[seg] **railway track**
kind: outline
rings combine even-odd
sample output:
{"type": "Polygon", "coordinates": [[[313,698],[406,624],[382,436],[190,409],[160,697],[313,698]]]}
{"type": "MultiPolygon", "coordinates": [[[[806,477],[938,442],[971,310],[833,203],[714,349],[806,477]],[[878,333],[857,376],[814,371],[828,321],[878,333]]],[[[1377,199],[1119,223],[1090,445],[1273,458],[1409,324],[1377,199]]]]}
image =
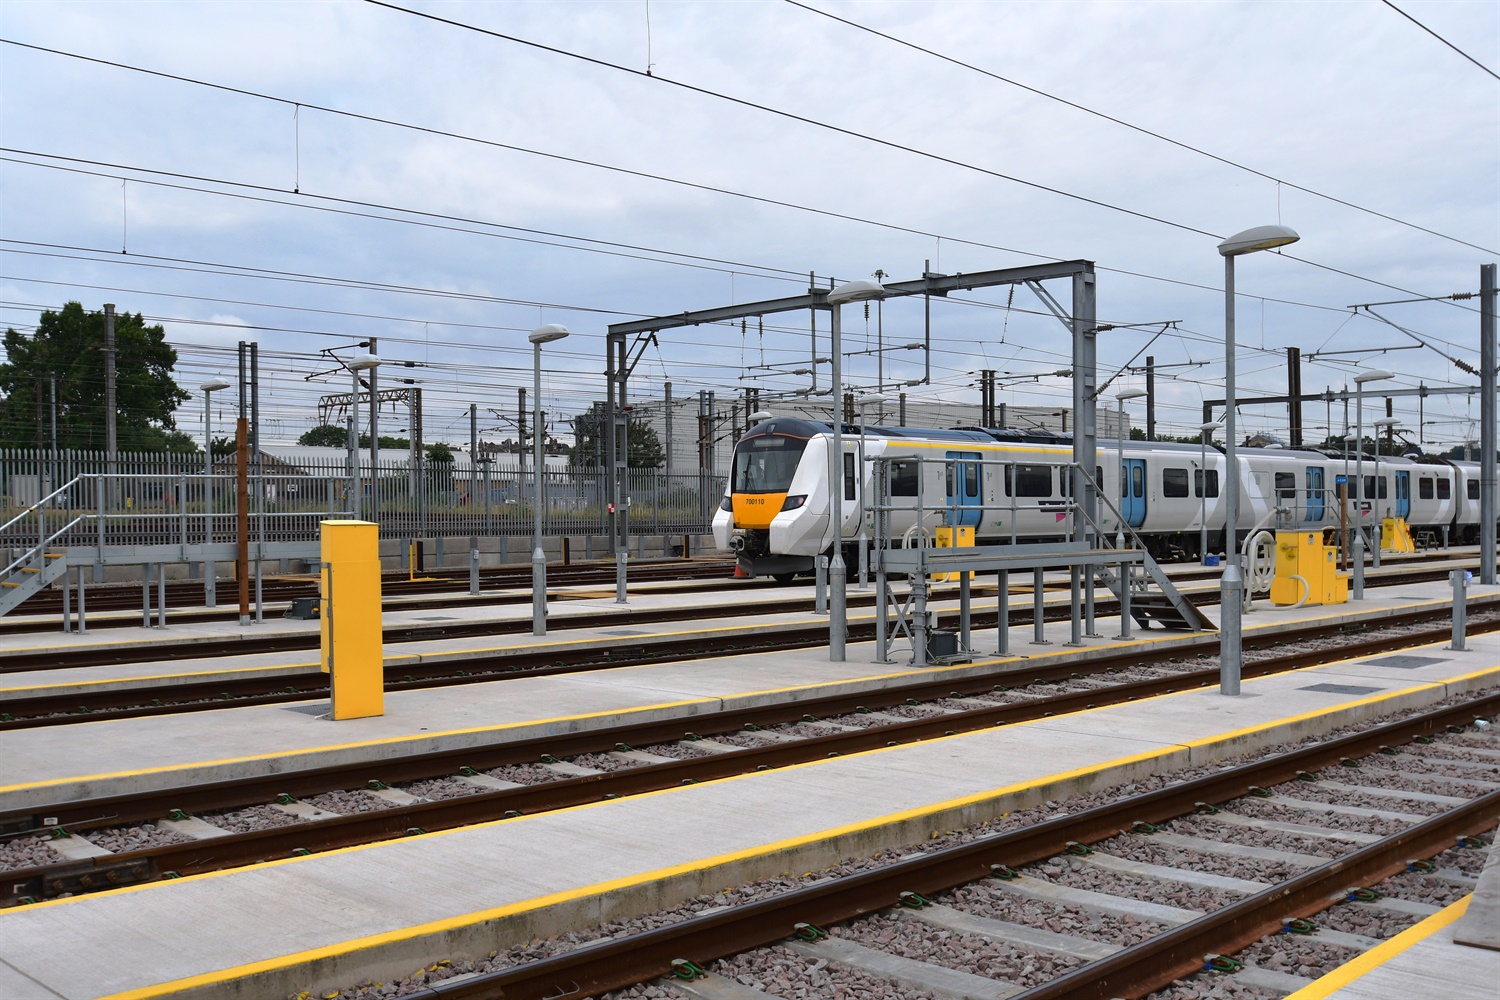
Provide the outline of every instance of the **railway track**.
{"type": "MultiPolygon", "coordinates": [[[[200,609],[203,598],[202,580],[171,580],[166,585],[170,623],[238,621],[238,609],[226,607],[233,602],[234,581],[219,581],[224,610],[200,609]]],[[[631,582],[729,578],[733,572],[733,561],[692,559],[634,561],[629,571],[631,582]]],[[[383,598],[419,597],[463,591],[468,602],[469,573],[465,570],[434,570],[414,579],[399,573],[385,573],[382,582],[383,598]]],[[[494,603],[516,603],[530,600],[531,568],[527,565],[481,568],[480,590],[526,590],[526,594],[490,595],[494,603]]],[[[89,613],[142,609],[143,599],[141,584],[91,584],[85,593],[89,613]]],[[[614,586],[616,568],[614,562],[548,566],[548,586],[614,586]]],[[[262,584],[262,603],[277,604],[319,595],[319,580],[312,577],[266,577],[262,584]]],[[[18,618],[62,615],[62,590],[45,590],[28,598],[11,613],[18,618]]],[[[0,619],[0,631],[6,633],[36,631],[36,623],[0,619]]],[[[102,618],[90,627],[110,627],[118,622],[102,618]]],[[[156,584],[152,584],[152,602],[157,600],[156,584]]],[[[135,623],[126,619],[117,624],[128,626],[135,623]]]]}
{"type": "MultiPolygon", "coordinates": [[[[827,625],[820,621],[782,626],[773,631],[732,635],[692,635],[640,643],[625,637],[605,648],[518,650],[454,661],[387,666],[386,691],[414,690],[512,678],[546,676],[644,664],[817,647],[827,643],[827,625]]],[[[312,670],[300,676],[227,676],[203,682],[151,685],[12,699],[0,703],[0,732],[29,728],[256,705],[284,704],[329,696],[327,675],[312,670]]],[[[530,623],[521,620],[500,626],[490,623],[387,630],[386,642],[527,632],[530,623]]],[[[282,639],[234,641],[229,651],[235,653],[286,651],[316,647],[316,634],[283,644],[282,639]]],[[[811,601],[797,598],[782,605],[727,606],[723,613],[768,614],[811,611],[811,601]]],[[[692,608],[633,615],[631,624],[693,620],[699,613],[692,608]]],[[[1387,623],[1446,620],[1443,611],[1423,611],[1384,618],[1387,623]]],[[[91,665],[98,660],[73,661],[66,651],[47,651],[48,667],[91,665]]],[[[1217,650],[1216,634],[1204,634],[1177,656],[1217,650]]],[[[164,659],[161,646],[113,653],[149,662],[164,659]]],[[[868,641],[874,638],[874,623],[854,623],[848,627],[849,641],[868,641]]],[[[975,632],[998,625],[996,612],[972,613],[971,625],[975,632]]],[[[1032,611],[1012,608],[1008,619],[1013,628],[1032,624],[1032,611]]],[[[1071,608],[1054,605],[1043,613],[1047,621],[1067,620],[1071,608]]],[[[186,657],[208,656],[197,643],[172,650],[186,657]]],[[[618,623],[612,618],[570,621],[581,628],[618,623]]],[[[1483,605],[1473,601],[1471,629],[1487,628],[1478,616],[1483,605]]],[[[1319,626],[1325,634],[1342,635],[1346,626],[1319,626]]],[[[868,606],[873,596],[850,600],[850,607],[868,606]]],[[[8,659],[0,673],[26,669],[8,659]]],[[[1150,658],[1141,654],[1122,654],[1122,660],[1150,658]]],[[[1439,627],[1426,642],[1446,637],[1439,627]]],[[[1245,648],[1258,649],[1253,640],[1245,648]]]]}
{"type": "MultiPolygon", "coordinates": [[[[980,677],[916,683],[879,691],[809,699],[685,720],[672,719],[520,741],[44,806],[0,816],[0,860],[12,869],[0,873],[0,905],[93,891],[478,823],[905,743],[1053,716],[1218,683],[1217,666],[1208,656],[1190,660],[1163,654],[1152,664],[1136,650],[1113,661],[1021,667],[980,677]],[[54,845],[75,860],[56,863],[54,845]]],[[[1245,677],[1297,669],[1333,658],[1372,655],[1431,641],[1432,635],[1391,628],[1336,650],[1326,646],[1327,633],[1304,639],[1305,649],[1272,648],[1270,656],[1246,658],[1245,677]]]]}

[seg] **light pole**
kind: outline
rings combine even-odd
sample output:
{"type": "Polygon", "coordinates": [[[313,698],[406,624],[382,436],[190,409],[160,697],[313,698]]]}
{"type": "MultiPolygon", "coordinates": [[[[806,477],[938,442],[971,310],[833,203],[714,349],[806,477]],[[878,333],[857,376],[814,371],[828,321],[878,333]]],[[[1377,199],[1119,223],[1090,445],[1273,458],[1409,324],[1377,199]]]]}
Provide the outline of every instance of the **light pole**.
{"type": "Polygon", "coordinates": [[[1381,550],[1383,546],[1383,522],[1384,514],[1379,506],[1379,488],[1381,484],[1379,473],[1380,436],[1383,431],[1400,423],[1396,418],[1380,418],[1372,422],[1375,428],[1374,441],[1374,460],[1373,473],[1376,488],[1374,492],[1376,505],[1375,512],[1376,541],[1372,553],[1373,559],[1372,568],[1380,568],[1381,550]]]}
{"type": "Polygon", "coordinates": [[[533,498],[534,524],[532,565],[533,569],[533,634],[539,636],[546,635],[546,557],[542,545],[543,518],[542,513],[542,494],[545,457],[544,450],[544,432],[541,422],[541,344],[557,341],[570,335],[568,329],[560,324],[547,324],[533,330],[528,336],[534,350],[533,426],[535,446],[534,494],[533,498]]]}
{"type": "Polygon", "coordinates": [[[866,408],[871,405],[881,406],[890,400],[886,394],[874,393],[862,397],[858,404],[860,419],[860,436],[858,465],[856,476],[859,487],[859,517],[860,523],[858,543],[859,549],[859,577],[858,586],[862,589],[868,585],[869,562],[866,527],[866,492],[864,486],[864,474],[866,467],[866,408]]]}
{"type": "Polygon", "coordinates": [[[1221,578],[1220,633],[1221,695],[1236,696],[1240,693],[1242,651],[1240,630],[1243,593],[1243,579],[1237,554],[1238,494],[1239,483],[1236,448],[1235,407],[1235,319],[1234,260],[1237,256],[1291,244],[1301,239],[1295,231],[1287,227],[1277,225],[1256,227],[1236,234],[1217,245],[1225,264],[1225,349],[1226,359],[1225,390],[1226,482],[1224,490],[1226,518],[1226,561],[1221,578]]]}
{"type": "Polygon", "coordinates": [[[1126,525],[1125,509],[1126,505],[1125,500],[1128,494],[1128,483],[1123,461],[1124,441],[1127,436],[1124,405],[1127,399],[1139,398],[1147,394],[1143,389],[1126,389],[1117,394],[1118,408],[1117,439],[1117,464],[1120,482],[1118,510],[1119,520],[1117,527],[1116,549],[1124,549],[1124,529],[1126,525]]]}
{"type": "Polygon", "coordinates": [[[847,302],[884,298],[885,291],[880,283],[862,279],[845,283],[829,291],[827,301],[831,311],[830,359],[831,363],[832,431],[829,454],[829,515],[833,549],[829,570],[830,602],[830,662],[842,662],[845,658],[846,598],[847,570],[842,554],[842,505],[844,495],[842,465],[841,308],[847,302]]]}
{"type": "Polygon", "coordinates": [[[1354,376],[1357,387],[1356,398],[1356,485],[1355,533],[1353,549],[1353,563],[1352,598],[1362,601],[1364,588],[1364,508],[1366,501],[1366,484],[1362,476],[1363,461],[1362,408],[1365,383],[1393,378],[1395,373],[1387,370],[1373,370],[1354,376]]]}
{"type": "Polygon", "coordinates": [[[1209,479],[1206,458],[1207,443],[1213,432],[1222,427],[1222,422],[1215,421],[1200,424],[1200,438],[1201,454],[1199,490],[1200,496],[1200,562],[1206,565],[1208,556],[1208,530],[1206,512],[1206,502],[1209,479]]]}
{"type": "Polygon", "coordinates": [[[356,520],[361,512],[358,436],[359,425],[358,404],[360,387],[359,372],[377,368],[382,360],[372,353],[361,353],[345,364],[351,374],[350,422],[348,436],[349,506],[356,520]]]}

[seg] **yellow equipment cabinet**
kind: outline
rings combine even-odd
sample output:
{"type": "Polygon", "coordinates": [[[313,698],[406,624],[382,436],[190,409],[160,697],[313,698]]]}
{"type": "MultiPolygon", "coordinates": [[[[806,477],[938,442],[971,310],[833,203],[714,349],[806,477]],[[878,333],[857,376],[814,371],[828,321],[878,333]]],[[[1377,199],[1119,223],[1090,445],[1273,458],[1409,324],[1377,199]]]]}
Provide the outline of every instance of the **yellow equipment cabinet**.
{"type": "Polygon", "coordinates": [[[1381,547],[1383,551],[1389,551],[1399,553],[1415,553],[1415,545],[1408,525],[1404,518],[1389,518],[1382,518],[1381,539],[1381,547]]]}
{"type": "Polygon", "coordinates": [[[338,720],[383,716],[383,654],[381,608],[381,569],[378,551],[378,525],[370,522],[348,520],[321,522],[321,546],[323,612],[321,617],[322,669],[330,675],[332,718],[338,720]]]}
{"type": "MultiPolygon", "coordinates": [[[[941,526],[934,529],[934,546],[938,548],[973,547],[975,543],[975,528],[971,526],[941,526]]],[[[934,582],[956,582],[960,576],[956,572],[930,574],[930,579],[934,582]]]]}
{"type": "Polygon", "coordinates": [[[1272,604],[1286,606],[1302,603],[1308,605],[1342,604],[1348,601],[1348,577],[1337,571],[1337,547],[1323,545],[1320,531],[1279,531],[1276,537],[1275,575],[1270,590],[1272,604]]]}

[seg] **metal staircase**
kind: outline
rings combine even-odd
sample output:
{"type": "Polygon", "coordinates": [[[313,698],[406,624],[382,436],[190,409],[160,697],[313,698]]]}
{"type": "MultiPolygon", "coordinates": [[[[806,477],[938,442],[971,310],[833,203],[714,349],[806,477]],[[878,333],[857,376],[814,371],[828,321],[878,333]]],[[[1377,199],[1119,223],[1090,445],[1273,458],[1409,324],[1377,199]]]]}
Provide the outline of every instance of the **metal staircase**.
{"type": "Polygon", "coordinates": [[[7,614],[18,606],[26,599],[64,576],[68,567],[66,553],[47,551],[46,547],[39,547],[29,551],[11,564],[0,583],[0,616],[7,614]]]}
{"type": "Polygon", "coordinates": [[[27,544],[36,541],[0,571],[0,616],[7,614],[29,597],[63,577],[69,568],[66,551],[57,551],[56,543],[74,529],[83,519],[76,516],[58,524],[59,515],[67,517],[53,506],[58,499],[64,497],[80,482],[75,478],[23,510],[0,526],[0,535],[14,551],[17,546],[10,540],[24,538],[27,544]]]}
{"type": "MultiPolygon", "coordinates": [[[[1197,631],[1217,631],[1216,627],[1172,583],[1153,558],[1142,549],[1143,572],[1127,571],[1125,583],[1130,589],[1128,605],[1130,616],[1142,629],[1149,628],[1152,622],[1157,622],[1167,629],[1197,631]]],[[[1124,602],[1119,573],[1107,566],[1097,568],[1098,576],[1117,598],[1124,602]]]]}

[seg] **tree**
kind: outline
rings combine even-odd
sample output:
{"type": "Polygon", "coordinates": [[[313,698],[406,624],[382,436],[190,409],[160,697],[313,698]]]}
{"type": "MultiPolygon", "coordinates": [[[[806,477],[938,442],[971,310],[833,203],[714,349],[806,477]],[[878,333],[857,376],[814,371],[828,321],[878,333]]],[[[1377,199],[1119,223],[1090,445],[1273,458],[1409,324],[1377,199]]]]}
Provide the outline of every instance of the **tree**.
{"type": "MultiPolygon", "coordinates": [[[[576,467],[601,467],[605,465],[607,454],[607,439],[604,434],[605,421],[603,405],[595,403],[590,410],[573,418],[575,443],[569,462],[576,467]]],[[[655,428],[643,418],[629,415],[627,419],[628,452],[627,465],[633,469],[650,469],[662,467],[665,463],[665,452],[655,428]]]]}
{"type": "MultiPolygon", "coordinates": [[[[51,445],[51,377],[57,377],[57,444],[63,448],[102,449],[106,446],[104,324],[103,312],[86,312],[80,302],[69,302],[58,312],[44,311],[34,334],[29,338],[10,328],[4,334],[5,364],[0,364],[0,445],[15,447],[51,445]]],[[[172,378],[177,352],[165,341],[162,325],[146,326],[141,315],[120,312],[115,319],[116,417],[117,447],[123,451],[199,450],[187,435],[175,432],[174,409],[191,397],[172,378]]]]}
{"type": "MultiPolygon", "coordinates": [[[[348,431],[346,426],[323,424],[304,432],[298,439],[298,445],[347,448],[348,431]]],[[[410,445],[409,439],[380,435],[379,446],[383,449],[408,449],[410,445]]],[[[358,447],[362,449],[368,449],[370,445],[369,433],[360,433],[358,447]]]]}
{"type": "Polygon", "coordinates": [[[449,445],[441,442],[425,445],[427,461],[434,463],[452,463],[454,459],[453,453],[449,445]]]}

